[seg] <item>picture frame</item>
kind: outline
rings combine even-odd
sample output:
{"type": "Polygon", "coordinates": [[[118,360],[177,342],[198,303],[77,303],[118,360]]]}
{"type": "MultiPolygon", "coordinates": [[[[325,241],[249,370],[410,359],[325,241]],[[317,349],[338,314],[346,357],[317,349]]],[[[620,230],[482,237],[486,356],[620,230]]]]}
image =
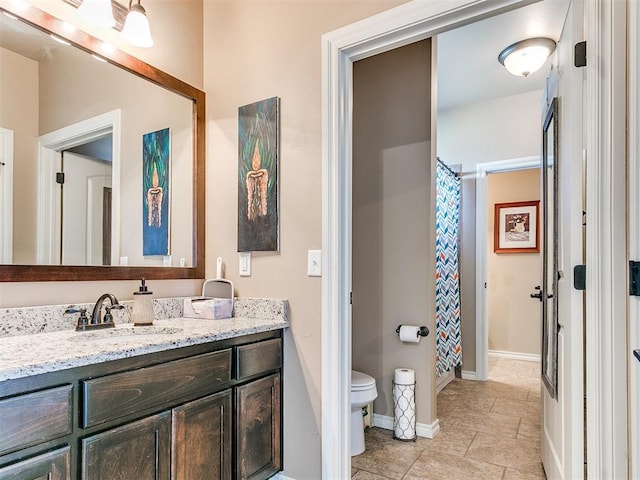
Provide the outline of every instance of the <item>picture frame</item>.
{"type": "Polygon", "coordinates": [[[238,252],[255,252],[279,251],[279,163],[280,149],[279,145],[280,135],[280,97],[272,97],[257,102],[239,107],[238,114],[238,225],[237,248],[238,252]]]}
{"type": "Polygon", "coordinates": [[[494,253],[536,253],[540,252],[539,240],[539,210],[540,200],[535,201],[529,201],[502,203],[495,204],[494,228],[494,253]]]}

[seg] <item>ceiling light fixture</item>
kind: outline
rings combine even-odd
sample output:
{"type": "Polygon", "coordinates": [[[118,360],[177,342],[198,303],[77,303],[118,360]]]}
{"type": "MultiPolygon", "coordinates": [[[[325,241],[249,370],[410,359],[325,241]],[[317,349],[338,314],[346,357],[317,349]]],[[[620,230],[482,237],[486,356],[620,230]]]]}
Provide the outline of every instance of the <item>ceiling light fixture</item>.
{"type": "Polygon", "coordinates": [[[113,15],[111,0],[83,0],[78,9],[78,13],[83,17],[92,23],[99,26],[109,28],[116,26],[116,21],[113,15]]]}
{"type": "Polygon", "coordinates": [[[505,48],[498,56],[498,61],[513,75],[526,77],[541,68],[547,59],[556,48],[556,42],[549,38],[540,37],[523,40],[515,43],[505,48]]]}
{"type": "Polygon", "coordinates": [[[153,46],[153,40],[151,35],[149,22],[147,18],[145,9],[141,5],[139,0],[137,4],[133,4],[133,0],[130,0],[129,5],[129,12],[127,15],[124,26],[121,33],[121,38],[131,45],[143,48],[148,48],[153,46]]]}

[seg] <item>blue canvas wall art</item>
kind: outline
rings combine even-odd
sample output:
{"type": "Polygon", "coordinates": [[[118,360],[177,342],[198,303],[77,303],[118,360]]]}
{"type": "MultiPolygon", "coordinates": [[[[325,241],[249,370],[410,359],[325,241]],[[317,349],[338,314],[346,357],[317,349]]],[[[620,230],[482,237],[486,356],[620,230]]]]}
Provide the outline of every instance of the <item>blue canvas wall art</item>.
{"type": "Polygon", "coordinates": [[[160,130],[143,135],[143,166],[142,179],[143,227],[143,256],[169,255],[170,249],[169,241],[170,169],[170,128],[160,130]]]}

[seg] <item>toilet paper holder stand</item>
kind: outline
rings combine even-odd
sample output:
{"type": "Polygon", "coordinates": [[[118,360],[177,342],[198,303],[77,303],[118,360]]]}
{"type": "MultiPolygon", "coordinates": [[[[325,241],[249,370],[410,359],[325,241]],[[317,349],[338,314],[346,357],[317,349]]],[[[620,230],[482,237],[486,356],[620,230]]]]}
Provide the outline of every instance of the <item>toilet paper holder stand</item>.
{"type": "MultiPolygon", "coordinates": [[[[426,337],[429,333],[429,329],[425,326],[420,326],[418,331],[417,332],[417,336],[426,337]]],[[[400,330],[403,325],[401,324],[396,328],[396,332],[399,336],[400,330]]]]}

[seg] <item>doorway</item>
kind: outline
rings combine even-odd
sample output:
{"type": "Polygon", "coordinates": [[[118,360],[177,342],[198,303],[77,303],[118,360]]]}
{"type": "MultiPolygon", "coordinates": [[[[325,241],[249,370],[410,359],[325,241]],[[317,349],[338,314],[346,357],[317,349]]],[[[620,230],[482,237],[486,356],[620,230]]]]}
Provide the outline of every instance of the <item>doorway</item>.
{"type": "MultiPolygon", "coordinates": [[[[52,181],[58,172],[62,172],[62,152],[70,152],[65,155],[78,159],[86,157],[86,148],[90,148],[96,158],[104,157],[104,148],[100,147],[101,141],[110,144],[106,147],[111,156],[109,185],[105,184],[104,160],[96,160],[91,162],[98,167],[99,173],[84,173],[83,190],[87,193],[92,192],[86,201],[100,204],[99,214],[91,218],[89,223],[83,222],[78,232],[69,232],[69,239],[76,235],[81,235],[85,244],[89,238],[91,247],[86,246],[81,249],[83,259],[73,258],[72,263],[87,262],[87,255],[97,264],[103,264],[104,250],[96,244],[111,244],[110,265],[119,265],[119,231],[121,152],[121,110],[115,110],[38,137],[38,224],[37,263],[43,265],[58,265],[63,258],[61,205],[62,201],[58,184],[52,181]],[[105,242],[98,231],[103,229],[102,210],[105,187],[111,188],[106,201],[112,211],[111,220],[109,224],[111,241],[105,242]]],[[[74,162],[70,165],[77,165],[81,162],[74,162]]]]}
{"type": "MultiPolygon", "coordinates": [[[[323,475],[327,478],[349,477],[349,459],[346,455],[348,442],[349,382],[351,337],[350,324],[351,261],[349,251],[351,230],[348,221],[350,217],[351,147],[350,118],[351,90],[351,65],[352,61],[419,40],[478,18],[493,15],[522,5],[526,2],[494,2],[469,5],[464,2],[447,2],[445,6],[413,2],[323,36],[323,58],[325,77],[323,84],[324,101],[323,130],[324,163],[323,202],[323,246],[328,274],[323,279],[323,475]]],[[[592,39],[605,32],[612,33],[613,25],[604,21],[604,12],[599,10],[590,17],[586,30],[592,39]]],[[[613,90],[609,89],[605,95],[593,97],[586,102],[597,110],[612,102],[613,90]]],[[[594,156],[590,159],[601,169],[609,155],[601,148],[594,148],[594,156]]],[[[594,238],[594,250],[587,257],[607,256],[603,243],[594,238]]],[[[607,123],[601,131],[594,129],[594,138],[611,138],[611,126],[607,123]]],[[[594,73],[591,77],[597,88],[607,89],[609,85],[594,73]]],[[[588,126],[598,126],[603,121],[599,115],[587,117],[588,126]]],[[[589,413],[595,419],[601,411],[603,403],[589,413]]],[[[609,205],[612,199],[603,195],[598,199],[609,205]]],[[[599,385],[597,372],[603,368],[596,368],[594,372],[595,385],[599,385]]],[[[593,182],[604,182],[603,178],[591,176],[593,182]]],[[[594,52],[600,58],[601,52],[597,46],[594,52]]],[[[614,44],[619,45],[620,39],[618,35],[614,44]]],[[[588,316],[587,323],[596,319],[588,316]]],[[[601,456],[602,452],[595,450],[596,454],[601,456]]]]}

